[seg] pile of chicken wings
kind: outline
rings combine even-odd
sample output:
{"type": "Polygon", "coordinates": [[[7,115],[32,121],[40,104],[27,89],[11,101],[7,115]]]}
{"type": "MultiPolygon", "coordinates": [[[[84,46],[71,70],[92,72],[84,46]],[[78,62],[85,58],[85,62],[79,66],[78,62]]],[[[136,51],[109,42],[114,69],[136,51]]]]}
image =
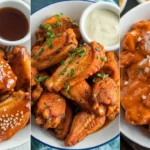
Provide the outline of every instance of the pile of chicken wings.
{"type": "Polygon", "coordinates": [[[65,139],[65,146],[71,146],[76,144],[85,138],[85,137],[101,128],[114,119],[119,114],[119,68],[116,55],[112,52],[105,52],[104,47],[95,41],[91,42],[90,44],[82,43],[81,36],[79,31],[78,22],[62,14],[56,14],[40,25],[36,33],[36,42],[33,46],[31,52],[31,63],[32,67],[31,72],[31,85],[32,89],[31,95],[32,111],[35,117],[37,124],[48,130],[52,130],[58,139],[65,139]]]}

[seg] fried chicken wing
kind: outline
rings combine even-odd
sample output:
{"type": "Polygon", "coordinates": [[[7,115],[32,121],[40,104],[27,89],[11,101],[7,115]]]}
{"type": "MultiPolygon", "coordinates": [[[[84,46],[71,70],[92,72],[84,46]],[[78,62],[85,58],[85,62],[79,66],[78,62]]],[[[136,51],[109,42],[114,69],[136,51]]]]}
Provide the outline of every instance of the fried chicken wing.
{"type": "Polygon", "coordinates": [[[65,141],[65,145],[68,146],[72,146],[76,144],[85,138],[85,137],[101,128],[104,125],[105,121],[105,116],[99,118],[97,117],[93,114],[88,114],[88,113],[83,111],[83,112],[78,113],[75,117],[72,124],[71,129],[65,141]]]}
{"type": "Polygon", "coordinates": [[[119,66],[116,59],[117,59],[115,55],[116,54],[112,52],[107,52],[107,54],[106,52],[107,60],[104,65],[104,67],[103,67],[101,72],[108,73],[111,78],[119,85],[120,74],[119,71],[119,66]]]}
{"type": "Polygon", "coordinates": [[[65,59],[71,50],[76,48],[78,44],[77,39],[76,41],[76,36],[72,29],[68,29],[67,31],[63,32],[63,34],[59,37],[57,37],[51,41],[53,42],[51,43],[52,47],[51,47],[47,44],[46,44],[42,46],[37,46],[33,47],[32,52],[32,58],[31,62],[33,67],[34,67],[38,70],[42,70],[47,68],[53,65],[60,63],[61,60],[65,59]]]}
{"type": "Polygon", "coordinates": [[[8,52],[7,54],[7,58],[12,69],[17,77],[17,81],[15,89],[18,90],[22,88],[24,89],[28,89],[30,86],[30,76],[31,78],[30,71],[31,71],[30,66],[30,58],[29,54],[24,46],[16,46],[13,50],[8,52]]]}
{"type": "Polygon", "coordinates": [[[93,103],[93,107],[92,108],[95,113],[99,116],[104,116],[106,112],[106,106],[104,105],[115,105],[118,99],[118,90],[116,84],[113,79],[109,78],[111,77],[107,77],[103,79],[99,79],[94,85],[93,90],[92,94],[93,92],[92,99],[93,103]]]}
{"type": "Polygon", "coordinates": [[[64,65],[60,66],[52,75],[51,77],[46,80],[45,85],[48,91],[59,91],[62,89],[70,86],[71,87],[82,81],[100,70],[101,67],[103,67],[104,63],[100,58],[103,57],[105,57],[105,52],[103,46],[102,46],[96,42],[92,42],[91,44],[90,42],[90,46],[86,45],[78,49],[78,50],[65,60],[64,65]]]}
{"type": "Polygon", "coordinates": [[[37,105],[37,109],[36,120],[37,124],[44,126],[44,128],[48,129],[49,128],[56,128],[61,121],[61,120],[64,116],[65,115],[66,103],[65,99],[58,94],[54,93],[52,93],[46,92],[42,94],[39,101],[37,105]]]}
{"type": "Polygon", "coordinates": [[[90,86],[85,80],[81,82],[72,87],[69,88],[71,89],[67,92],[63,90],[60,91],[62,95],[63,95],[69,99],[74,101],[79,105],[80,105],[82,109],[86,110],[91,111],[90,99],[91,97],[92,91],[90,86]]]}
{"type": "Polygon", "coordinates": [[[38,84],[36,85],[35,86],[32,90],[31,93],[31,105],[34,105],[40,97],[43,91],[43,89],[41,85],[40,84],[38,84]]]}
{"type": "Polygon", "coordinates": [[[9,64],[1,57],[0,58],[0,94],[4,93],[5,92],[13,90],[16,84],[17,78],[13,72],[9,64]]]}
{"type": "Polygon", "coordinates": [[[72,120],[72,109],[70,105],[68,104],[67,103],[66,108],[64,119],[63,117],[60,123],[59,123],[55,130],[56,137],[59,139],[65,139],[65,138],[67,135],[70,129],[71,124],[72,120]]]}
{"type": "Polygon", "coordinates": [[[42,45],[44,42],[48,37],[47,33],[46,35],[47,29],[47,28],[51,28],[54,34],[56,35],[60,34],[64,32],[70,28],[72,28],[75,33],[78,40],[79,41],[81,37],[80,30],[79,32],[78,22],[73,21],[72,19],[66,16],[63,16],[59,18],[56,15],[51,17],[42,24],[44,25],[41,25],[39,30],[36,32],[36,36],[38,43],[38,44],[42,45]]]}
{"type": "Polygon", "coordinates": [[[36,77],[38,77],[38,71],[35,69],[37,68],[31,67],[31,86],[33,86],[37,84],[35,80],[36,77]]]}
{"type": "Polygon", "coordinates": [[[12,92],[14,93],[2,102],[0,102],[0,142],[6,140],[10,138],[16,133],[20,130],[25,127],[25,126],[28,122],[30,115],[30,107],[29,109],[30,103],[30,97],[29,93],[24,93],[23,91],[20,91],[16,92],[12,92]]]}

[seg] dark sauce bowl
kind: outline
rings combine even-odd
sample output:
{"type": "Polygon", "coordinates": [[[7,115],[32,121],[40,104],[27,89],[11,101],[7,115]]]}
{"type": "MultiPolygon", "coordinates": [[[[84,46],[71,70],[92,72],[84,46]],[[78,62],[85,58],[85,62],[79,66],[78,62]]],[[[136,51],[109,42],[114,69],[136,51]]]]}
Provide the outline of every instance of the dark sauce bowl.
{"type": "Polygon", "coordinates": [[[0,13],[2,13],[0,16],[1,17],[0,19],[1,21],[4,20],[2,25],[2,21],[0,25],[1,26],[0,30],[0,45],[5,46],[11,46],[20,45],[26,42],[30,39],[30,9],[29,5],[28,5],[24,2],[20,0],[0,0],[0,13]],[[8,17],[3,17],[5,15],[8,17]],[[4,21],[5,23],[7,25],[4,25],[4,21]],[[9,26],[8,24],[10,24],[10,28],[9,26]],[[10,19],[13,18],[14,16],[14,19],[10,19]],[[9,18],[8,20],[6,19],[9,18]],[[13,29],[12,27],[13,25],[13,29]],[[3,31],[2,29],[3,27],[3,31]],[[17,21],[14,21],[15,20],[17,21]],[[8,27],[5,27],[6,26],[8,27]]]}

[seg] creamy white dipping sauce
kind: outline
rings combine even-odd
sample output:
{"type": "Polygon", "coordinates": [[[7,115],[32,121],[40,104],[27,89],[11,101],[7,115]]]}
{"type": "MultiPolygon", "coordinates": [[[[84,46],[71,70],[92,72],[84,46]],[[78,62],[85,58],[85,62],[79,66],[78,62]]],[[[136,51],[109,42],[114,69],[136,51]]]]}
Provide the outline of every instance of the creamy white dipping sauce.
{"type": "Polygon", "coordinates": [[[88,36],[91,40],[94,40],[98,42],[106,47],[116,45],[119,41],[119,17],[113,12],[109,10],[103,9],[97,9],[95,10],[87,16],[85,23],[85,30],[88,36]]]}

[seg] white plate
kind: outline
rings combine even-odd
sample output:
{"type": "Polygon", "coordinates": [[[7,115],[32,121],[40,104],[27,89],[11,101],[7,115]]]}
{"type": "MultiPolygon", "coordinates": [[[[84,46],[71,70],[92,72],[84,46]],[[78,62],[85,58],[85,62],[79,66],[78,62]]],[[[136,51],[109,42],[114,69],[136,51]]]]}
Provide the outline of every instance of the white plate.
{"type": "MultiPolygon", "coordinates": [[[[32,136],[43,143],[44,143],[52,147],[62,149],[62,148],[69,149],[84,149],[94,147],[105,144],[106,143],[112,140],[118,136],[119,132],[119,118],[118,116],[115,120],[102,130],[101,130],[90,135],[76,145],[72,147],[66,147],[64,146],[64,142],[55,138],[55,136],[51,133],[38,126],[35,122],[35,120],[33,116],[31,120],[32,127],[30,128],[32,129],[31,132],[32,136]]],[[[53,4],[46,7],[38,11],[31,16],[31,28],[32,40],[32,44],[34,44],[35,40],[35,32],[40,24],[51,16],[55,14],[57,14],[61,12],[70,17],[74,19],[75,19],[79,20],[81,15],[85,8],[91,4],[91,2],[75,1],[69,1],[65,2],[62,2],[53,4]]]]}
{"type": "Polygon", "coordinates": [[[127,0],[123,0],[123,2],[121,8],[121,13],[122,13],[127,3],[127,0]]]}
{"type": "MultiPolygon", "coordinates": [[[[121,33],[120,38],[121,36],[121,41],[122,41],[125,34],[131,29],[132,25],[139,21],[144,20],[150,20],[150,2],[146,2],[148,3],[144,3],[136,7],[124,15],[121,19],[120,23],[121,29],[121,33]]],[[[121,132],[127,137],[131,140],[142,146],[149,148],[150,148],[150,133],[148,133],[148,131],[142,127],[138,126],[133,126],[126,121],[124,116],[124,112],[122,108],[121,112],[120,125],[121,132]]]]}
{"type": "MultiPolygon", "coordinates": [[[[29,141],[30,139],[30,124],[28,125],[23,129],[17,133],[10,139],[6,141],[0,143],[0,150],[7,150],[12,148],[17,147],[29,141]]],[[[25,46],[26,46],[26,47],[29,53],[30,51],[30,41],[27,42],[21,45],[25,46]]],[[[27,0],[22,0],[25,1],[27,0]]]]}

